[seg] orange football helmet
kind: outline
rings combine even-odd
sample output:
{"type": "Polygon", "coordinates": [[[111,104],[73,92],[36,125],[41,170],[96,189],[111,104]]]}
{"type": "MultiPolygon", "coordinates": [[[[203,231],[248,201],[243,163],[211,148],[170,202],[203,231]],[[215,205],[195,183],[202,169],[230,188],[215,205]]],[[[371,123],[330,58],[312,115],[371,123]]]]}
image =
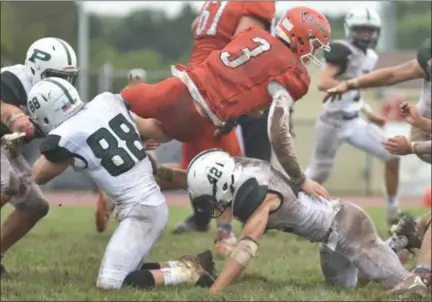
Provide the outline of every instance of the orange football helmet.
{"type": "Polygon", "coordinates": [[[318,54],[319,50],[330,51],[328,44],[331,34],[331,28],[329,23],[325,16],[319,12],[311,8],[305,7],[296,7],[288,10],[275,27],[275,35],[288,44],[291,49],[300,59],[305,66],[311,61],[319,66],[321,64],[318,58],[318,54]]]}

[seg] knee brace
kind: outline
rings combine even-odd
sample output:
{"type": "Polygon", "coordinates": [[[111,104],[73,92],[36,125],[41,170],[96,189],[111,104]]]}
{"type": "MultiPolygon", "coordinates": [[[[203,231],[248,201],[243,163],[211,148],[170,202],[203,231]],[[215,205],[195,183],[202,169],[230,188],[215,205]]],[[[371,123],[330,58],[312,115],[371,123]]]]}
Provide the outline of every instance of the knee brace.
{"type": "Polygon", "coordinates": [[[141,288],[145,289],[155,287],[155,280],[152,274],[149,270],[135,270],[128,274],[124,280],[122,286],[129,286],[135,288],[141,288]]]}

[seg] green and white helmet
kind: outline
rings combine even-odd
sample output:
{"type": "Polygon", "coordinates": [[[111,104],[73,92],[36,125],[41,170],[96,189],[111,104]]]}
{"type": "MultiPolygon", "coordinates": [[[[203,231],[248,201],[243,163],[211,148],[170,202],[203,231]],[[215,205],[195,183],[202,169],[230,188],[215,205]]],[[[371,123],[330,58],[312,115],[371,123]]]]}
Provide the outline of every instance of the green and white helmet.
{"type": "Polygon", "coordinates": [[[375,47],[378,41],[381,29],[381,19],[378,13],[373,9],[368,8],[364,7],[361,7],[350,10],[345,17],[344,27],[346,38],[356,45],[364,49],[371,48],[375,47]]]}
{"type": "Polygon", "coordinates": [[[28,95],[27,106],[30,116],[34,123],[38,126],[42,133],[46,135],[65,121],[75,114],[85,106],[85,104],[81,99],[75,87],[67,81],[61,78],[52,77],[50,78],[46,78],[40,81],[33,86],[28,95]]]}
{"type": "Polygon", "coordinates": [[[32,76],[32,83],[35,84],[42,79],[50,77],[57,77],[62,78],[73,84],[74,84],[79,73],[79,69],[77,65],[77,58],[74,50],[68,43],[61,39],[49,37],[37,40],[28,49],[25,61],[25,65],[29,70],[29,71],[32,76]]]}

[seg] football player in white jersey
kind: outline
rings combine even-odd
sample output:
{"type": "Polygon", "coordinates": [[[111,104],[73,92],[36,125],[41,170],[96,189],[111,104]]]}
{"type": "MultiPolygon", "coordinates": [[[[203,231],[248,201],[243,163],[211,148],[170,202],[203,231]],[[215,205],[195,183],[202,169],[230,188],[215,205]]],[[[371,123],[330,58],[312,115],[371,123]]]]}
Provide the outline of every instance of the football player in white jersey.
{"type": "MultiPolygon", "coordinates": [[[[6,152],[4,148],[5,140],[11,132],[25,132],[27,142],[36,134],[27,114],[27,96],[31,88],[39,81],[44,78],[54,76],[61,77],[72,83],[76,80],[79,70],[77,66],[77,59],[74,51],[68,43],[58,38],[43,38],[33,43],[28,49],[24,65],[20,64],[1,68],[1,87],[0,91],[1,107],[1,134],[2,138],[1,159],[1,206],[8,202],[15,208],[5,221],[1,229],[1,241],[0,262],[4,254],[32,228],[39,220],[47,214],[49,208],[48,203],[37,185],[30,181],[31,169],[24,158],[19,155],[15,156],[6,152]]],[[[1,274],[5,272],[4,266],[0,264],[1,274]]]]}
{"type": "MultiPolygon", "coordinates": [[[[324,104],[324,108],[315,125],[315,144],[306,174],[310,178],[320,183],[326,182],[333,168],[335,156],[341,144],[345,142],[378,158],[386,163],[385,172],[385,184],[388,204],[387,211],[389,224],[395,223],[398,216],[397,196],[399,177],[399,160],[397,156],[393,155],[384,148],[383,143],[386,139],[383,127],[385,120],[375,115],[361,97],[359,90],[353,90],[343,95],[341,102],[328,102],[324,104]],[[365,115],[368,122],[359,117],[361,112],[365,115]]],[[[375,10],[367,8],[356,8],[346,14],[345,21],[345,28],[346,40],[334,40],[330,45],[331,51],[324,53],[325,62],[318,85],[319,90],[324,91],[343,81],[356,77],[369,72],[375,67],[378,57],[373,48],[379,37],[381,26],[381,19],[375,10]]]]}
{"type": "Polygon", "coordinates": [[[96,284],[99,289],[117,289],[121,287],[126,276],[132,271],[138,268],[142,261],[165,228],[168,218],[168,210],[165,199],[154,179],[152,165],[146,154],[140,135],[163,142],[167,138],[154,126],[159,122],[152,119],[142,119],[129,112],[127,105],[121,96],[103,92],[86,105],[80,98],[76,89],[68,82],[60,78],[50,77],[39,82],[30,90],[28,98],[28,111],[37,128],[46,136],[40,147],[41,155],[33,166],[32,177],[36,184],[44,184],[59,175],[70,166],[76,170],[86,172],[97,185],[102,190],[111,198],[115,205],[116,218],[119,223],[105,251],[96,284]]]}
{"type": "Polygon", "coordinates": [[[328,200],[311,197],[305,194],[290,179],[274,168],[267,162],[255,159],[232,157],[220,150],[213,149],[203,152],[194,158],[188,167],[187,176],[188,189],[192,200],[198,209],[215,217],[219,216],[228,208],[232,208],[236,218],[245,223],[238,242],[215,282],[209,290],[213,292],[220,291],[232,283],[248,265],[257,252],[258,243],[266,229],[274,229],[295,234],[299,236],[321,244],[320,252],[322,272],[329,283],[346,287],[353,287],[357,285],[359,271],[370,280],[377,281],[390,288],[395,287],[399,282],[410,281],[419,293],[427,292],[428,280],[405,270],[391,246],[392,241],[385,242],[380,239],[370,218],[361,208],[349,202],[343,202],[337,199],[328,200]]]}
{"type": "MultiPolygon", "coordinates": [[[[397,84],[403,82],[415,79],[423,79],[423,84],[420,99],[417,105],[418,111],[423,118],[431,119],[432,117],[431,64],[432,66],[431,38],[426,38],[418,49],[416,58],[395,66],[376,70],[366,75],[348,80],[328,90],[326,98],[332,100],[339,99],[341,95],[351,90],[373,87],[378,87],[397,84]]],[[[411,128],[411,141],[403,136],[396,137],[388,140],[386,145],[389,150],[403,149],[397,154],[405,154],[414,153],[422,160],[428,163],[431,163],[430,141],[431,137],[430,131],[421,130],[419,125],[414,124],[411,128]]],[[[426,122],[426,130],[428,125],[426,122]]]]}

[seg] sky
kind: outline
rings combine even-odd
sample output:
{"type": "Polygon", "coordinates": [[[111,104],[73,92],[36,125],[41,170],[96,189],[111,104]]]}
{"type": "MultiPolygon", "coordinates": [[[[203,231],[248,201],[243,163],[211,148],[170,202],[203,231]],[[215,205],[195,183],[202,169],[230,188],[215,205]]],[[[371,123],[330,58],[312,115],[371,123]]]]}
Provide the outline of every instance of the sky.
{"type": "MultiPolygon", "coordinates": [[[[179,10],[184,2],[189,2],[198,9],[204,1],[86,1],[83,2],[85,10],[93,13],[104,14],[125,15],[138,8],[157,8],[166,10],[169,15],[175,15],[179,10]]],[[[354,6],[360,7],[359,6],[378,9],[379,1],[277,1],[276,7],[277,13],[281,13],[290,7],[297,6],[308,6],[329,14],[342,14],[354,6]]]]}

